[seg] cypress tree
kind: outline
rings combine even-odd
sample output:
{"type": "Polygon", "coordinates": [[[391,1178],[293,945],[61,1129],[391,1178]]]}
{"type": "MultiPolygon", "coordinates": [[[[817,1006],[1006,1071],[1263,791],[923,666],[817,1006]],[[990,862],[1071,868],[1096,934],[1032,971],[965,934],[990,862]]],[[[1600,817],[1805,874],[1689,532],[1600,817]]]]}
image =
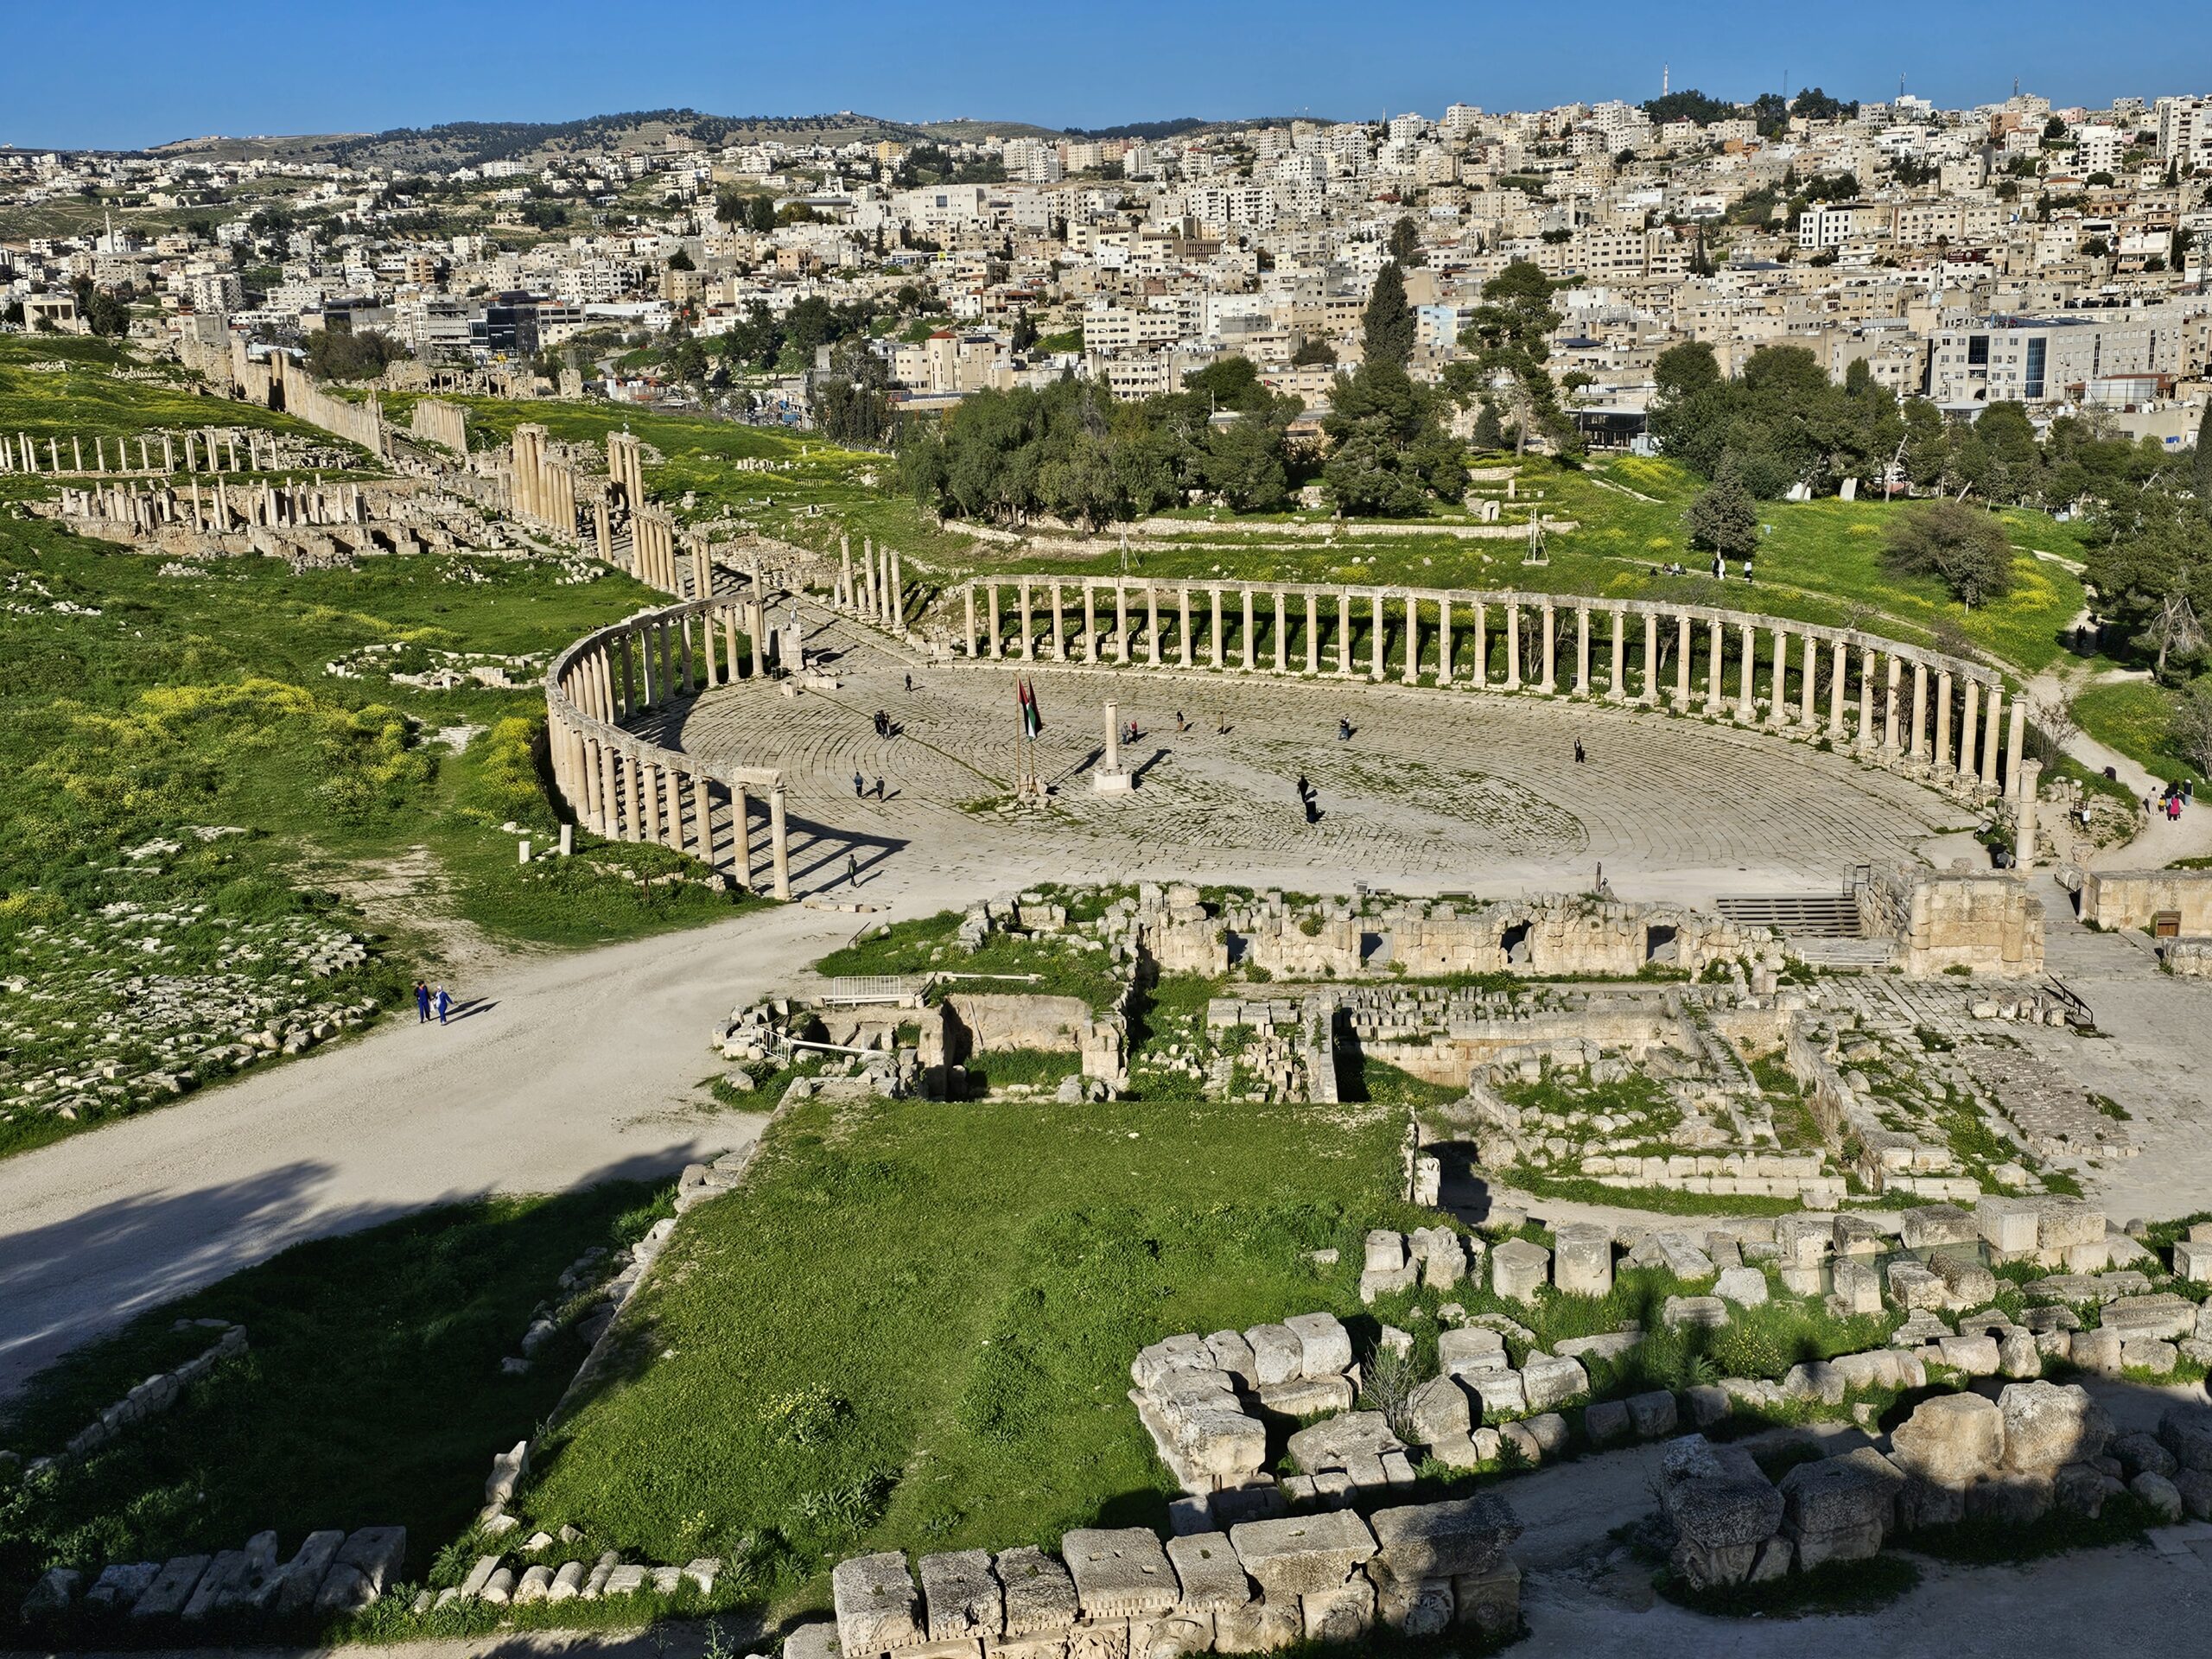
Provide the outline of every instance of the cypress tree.
{"type": "Polygon", "coordinates": [[[1382,265],[1362,320],[1364,362],[1370,365],[1383,362],[1402,369],[1409,363],[1414,341],[1415,316],[1407,300],[1402,274],[1395,260],[1382,265]]]}

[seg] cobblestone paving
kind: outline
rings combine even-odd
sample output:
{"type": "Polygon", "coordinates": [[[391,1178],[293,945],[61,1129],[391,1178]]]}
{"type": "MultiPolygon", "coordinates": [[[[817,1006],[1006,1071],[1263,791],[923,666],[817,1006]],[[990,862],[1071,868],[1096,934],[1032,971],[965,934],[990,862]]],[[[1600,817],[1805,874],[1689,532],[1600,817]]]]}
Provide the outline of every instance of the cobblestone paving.
{"type": "Polygon", "coordinates": [[[848,849],[900,887],[916,866],[939,871],[1002,857],[1010,871],[1106,876],[1163,870],[1344,887],[1348,878],[1500,892],[1518,885],[1588,886],[1598,864],[1642,894],[1692,898],[1719,892],[1828,887],[1856,861],[1904,862],[1941,830],[1965,823],[1964,810],[1912,782],[1765,734],[1619,709],[1339,682],[1031,666],[1045,720],[1035,764],[1058,790],[1047,813],[1027,820],[994,814],[1019,772],[1012,667],[959,664],[919,667],[840,625],[810,637],[834,658],[840,689],[791,696],[747,683],[709,692],[678,715],[664,734],[708,761],[769,763],[785,767],[801,830],[800,890],[841,874],[848,849]],[[1103,703],[1111,696],[1145,735],[1122,755],[1141,785],[1127,796],[1095,793],[1089,777],[1103,750],[1103,703]],[[1306,824],[1293,785],[1302,773],[1318,791],[1321,821],[1306,824]],[[878,739],[871,718],[880,708],[904,728],[899,737],[878,739]],[[1336,740],[1339,715],[1354,723],[1351,741],[1336,740]],[[856,771],[870,798],[854,799],[856,771]]]}

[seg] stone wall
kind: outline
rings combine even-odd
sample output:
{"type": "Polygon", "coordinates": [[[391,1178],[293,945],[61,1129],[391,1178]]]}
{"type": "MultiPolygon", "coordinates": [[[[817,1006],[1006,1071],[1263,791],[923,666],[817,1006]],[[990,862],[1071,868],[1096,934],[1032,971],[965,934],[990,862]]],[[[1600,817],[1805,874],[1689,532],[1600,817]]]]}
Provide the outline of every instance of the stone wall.
{"type": "Polygon", "coordinates": [[[2109,931],[2124,931],[2148,928],[2160,912],[2178,912],[2182,935],[2212,935],[2212,869],[2191,870],[2091,871],[2084,871],[2078,903],[2081,919],[2109,931]]]}
{"type": "Polygon", "coordinates": [[[1897,872],[1879,876],[1861,901],[1871,936],[1894,936],[1893,963],[1910,977],[1929,977],[1955,968],[2005,977],[2032,977],[2044,971],[2043,906],[2015,874],[1952,871],[1936,874],[1897,872]]]}

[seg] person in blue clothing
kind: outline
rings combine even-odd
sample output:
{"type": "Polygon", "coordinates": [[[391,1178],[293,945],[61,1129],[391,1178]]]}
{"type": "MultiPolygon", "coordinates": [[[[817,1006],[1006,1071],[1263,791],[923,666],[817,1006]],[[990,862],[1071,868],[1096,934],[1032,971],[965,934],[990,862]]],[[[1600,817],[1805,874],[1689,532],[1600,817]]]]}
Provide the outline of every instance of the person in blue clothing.
{"type": "Polygon", "coordinates": [[[452,1000],[446,988],[442,983],[436,989],[435,997],[435,1009],[439,1023],[442,1026],[448,1023],[448,1018],[452,1004],[452,1000]]]}
{"type": "Polygon", "coordinates": [[[414,989],[418,1012],[418,1023],[427,1023],[430,1016],[430,993],[427,983],[418,979],[415,983],[414,989]]]}

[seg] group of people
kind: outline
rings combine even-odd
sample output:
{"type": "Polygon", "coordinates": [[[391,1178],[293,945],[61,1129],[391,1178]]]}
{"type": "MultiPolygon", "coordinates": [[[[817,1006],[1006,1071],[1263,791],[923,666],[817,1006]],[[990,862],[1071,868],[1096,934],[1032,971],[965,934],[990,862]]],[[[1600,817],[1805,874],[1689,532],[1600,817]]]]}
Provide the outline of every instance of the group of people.
{"type": "MultiPolygon", "coordinates": [[[[1689,574],[1686,566],[1678,561],[1652,566],[1649,573],[1654,576],[1681,576],[1689,574]]],[[[1727,575],[1727,562],[1723,556],[1715,553],[1710,569],[1711,575],[1717,581],[1726,581],[1727,575]]],[[[1741,561],[1741,578],[1747,583],[1754,582],[1753,563],[1750,557],[1741,561]]]]}
{"type": "Polygon", "coordinates": [[[453,1001],[447,988],[442,983],[433,987],[418,978],[414,986],[414,993],[418,1012],[418,1023],[429,1023],[435,1011],[437,1022],[442,1025],[448,1023],[453,1001]]]}
{"type": "Polygon", "coordinates": [[[2165,816],[2170,823],[2177,823],[2184,806],[2193,804],[2193,779],[2185,779],[2179,783],[2170,782],[2165,785],[2162,794],[2155,806],[2149,800],[2145,802],[2146,809],[2165,816]]]}
{"type": "MultiPolygon", "coordinates": [[[[853,776],[853,784],[855,798],[867,798],[869,793],[862,774],[857,769],[853,776]]],[[[873,779],[873,797],[879,800],[887,799],[885,780],[879,775],[873,779]]]]}

